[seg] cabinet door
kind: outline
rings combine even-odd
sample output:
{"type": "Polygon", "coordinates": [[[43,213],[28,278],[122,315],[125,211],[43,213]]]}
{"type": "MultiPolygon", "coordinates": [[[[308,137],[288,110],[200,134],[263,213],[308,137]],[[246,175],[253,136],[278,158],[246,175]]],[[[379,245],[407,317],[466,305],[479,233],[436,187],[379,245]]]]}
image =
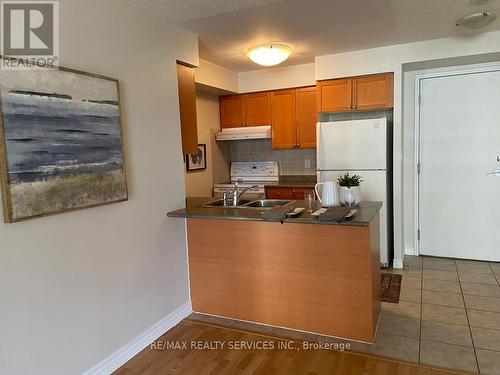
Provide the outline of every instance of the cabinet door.
{"type": "Polygon", "coordinates": [[[193,69],[177,63],[178,92],[179,96],[180,122],[181,124],[181,130],[182,148],[183,154],[189,154],[198,152],[197,116],[196,107],[196,93],[194,73],[193,69]]]}
{"type": "Polygon", "coordinates": [[[255,93],[243,95],[244,99],[244,108],[245,126],[260,126],[271,125],[271,107],[270,92],[263,92],[259,93],[255,93]]]}
{"type": "Polygon", "coordinates": [[[299,148],[311,148],[316,147],[316,125],[317,121],[316,98],[316,87],[309,87],[305,88],[300,88],[296,90],[296,104],[297,142],[299,148]]]}
{"type": "Polygon", "coordinates": [[[306,189],[304,188],[293,188],[292,195],[294,200],[304,200],[304,193],[306,189]]]}
{"type": "Polygon", "coordinates": [[[354,89],[353,98],[354,96],[353,105],[354,109],[359,110],[376,109],[393,108],[393,73],[354,78],[353,81],[353,91],[354,89]]]}
{"type": "Polygon", "coordinates": [[[318,82],[317,87],[317,106],[318,112],[329,112],[350,111],[352,108],[352,79],[334,79],[336,80],[322,81],[318,82]]]}
{"type": "Polygon", "coordinates": [[[272,147],[275,149],[287,149],[294,148],[296,144],[296,102],[295,89],[290,90],[284,90],[276,91],[271,93],[272,132],[272,147]]]}
{"type": "Polygon", "coordinates": [[[241,95],[233,95],[229,96],[224,96],[220,97],[219,101],[220,109],[220,119],[222,128],[227,128],[240,127],[244,126],[243,103],[241,95]]]}
{"type": "Polygon", "coordinates": [[[292,188],[291,188],[270,187],[266,188],[266,198],[269,199],[289,199],[289,200],[293,199],[293,193],[292,188]]]}

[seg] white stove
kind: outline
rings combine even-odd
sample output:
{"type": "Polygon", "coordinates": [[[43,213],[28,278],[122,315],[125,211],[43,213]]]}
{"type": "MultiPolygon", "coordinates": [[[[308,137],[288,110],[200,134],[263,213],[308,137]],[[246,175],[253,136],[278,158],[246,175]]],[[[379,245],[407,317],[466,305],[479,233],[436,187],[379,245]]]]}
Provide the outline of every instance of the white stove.
{"type": "Polygon", "coordinates": [[[251,195],[255,198],[263,198],[265,194],[264,186],[270,184],[279,182],[279,168],[277,162],[233,162],[231,165],[231,179],[229,183],[219,184],[214,184],[214,195],[218,196],[223,195],[224,192],[231,192],[235,189],[235,184],[238,183],[238,191],[240,192],[246,188],[255,185],[257,186],[248,190],[246,195],[251,195]]]}

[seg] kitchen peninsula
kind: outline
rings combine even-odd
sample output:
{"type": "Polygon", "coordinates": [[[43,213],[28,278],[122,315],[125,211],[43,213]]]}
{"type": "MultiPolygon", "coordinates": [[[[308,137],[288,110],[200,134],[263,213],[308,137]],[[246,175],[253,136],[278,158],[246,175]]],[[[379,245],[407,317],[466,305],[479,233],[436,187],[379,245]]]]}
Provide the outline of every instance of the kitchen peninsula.
{"type": "MultiPolygon", "coordinates": [[[[367,342],[373,342],[380,312],[380,233],[379,220],[380,202],[362,202],[355,216],[348,221],[340,222],[324,222],[304,210],[297,217],[289,218],[282,223],[262,220],[262,208],[238,208],[208,207],[204,205],[214,198],[187,198],[186,208],[169,213],[169,217],[186,218],[189,252],[189,269],[192,307],[194,312],[265,324],[367,342]]],[[[305,207],[305,201],[293,201],[294,207],[305,207]]]]}

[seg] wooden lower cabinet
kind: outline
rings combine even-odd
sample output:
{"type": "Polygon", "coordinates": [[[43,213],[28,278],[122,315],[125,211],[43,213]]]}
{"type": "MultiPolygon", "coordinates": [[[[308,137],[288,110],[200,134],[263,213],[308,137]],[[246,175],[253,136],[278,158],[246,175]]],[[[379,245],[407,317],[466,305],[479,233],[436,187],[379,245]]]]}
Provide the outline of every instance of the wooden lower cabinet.
{"type": "Polygon", "coordinates": [[[195,312],[282,327],[366,342],[373,342],[381,307],[379,214],[366,226],[288,223],[232,220],[187,219],[187,232],[189,248],[189,272],[192,307],[195,312]]]}
{"type": "Polygon", "coordinates": [[[271,187],[268,187],[265,189],[266,193],[266,198],[269,199],[294,199],[293,196],[293,189],[291,188],[271,187]]]}
{"type": "Polygon", "coordinates": [[[313,188],[299,187],[292,188],[288,187],[268,187],[264,190],[266,190],[266,199],[283,199],[304,200],[304,194],[306,190],[314,190],[313,188]]]}
{"type": "Polygon", "coordinates": [[[304,196],[305,190],[310,190],[312,189],[300,188],[293,188],[292,191],[292,196],[294,200],[304,200],[304,196]]]}

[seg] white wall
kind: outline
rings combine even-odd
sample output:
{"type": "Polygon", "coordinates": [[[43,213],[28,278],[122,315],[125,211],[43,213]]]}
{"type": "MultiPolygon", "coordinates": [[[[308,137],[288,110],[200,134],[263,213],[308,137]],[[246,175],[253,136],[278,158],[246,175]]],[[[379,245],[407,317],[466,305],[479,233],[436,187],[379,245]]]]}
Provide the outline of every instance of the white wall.
{"type": "Polygon", "coordinates": [[[244,93],[280,89],[315,85],[315,63],[292,66],[289,66],[253,71],[239,73],[239,92],[244,93]]]}
{"type": "Polygon", "coordinates": [[[449,38],[390,46],[384,47],[316,57],[315,61],[316,65],[315,70],[317,80],[327,79],[383,72],[394,72],[394,181],[395,245],[395,263],[400,266],[404,255],[404,228],[410,225],[404,221],[404,210],[414,209],[404,204],[405,196],[412,195],[413,191],[405,191],[404,183],[403,160],[410,156],[404,148],[404,134],[406,128],[403,124],[403,65],[418,62],[484,54],[496,53],[500,51],[500,32],[491,32],[465,38],[449,38]]]}
{"type": "Polygon", "coordinates": [[[216,94],[208,92],[198,89],[196,101],[197,116],[198,144],[206,144],[207,156],[207,168],[202,171],[196,171],[186,172],[185,180],[186,192],[186,196],[195,197],[211,197],[213,192],[212,167],[212,146],[210,129],[220,129],[219,100],[216,94]]]}
{"type": "Polygon", "coordinates": [[[238,73],[231,70],[202,59],[200,59],[199,67],[195,71],[195,79],[196,83],[206,86],[212,87],[231,92],[239,92],[239,82],[238,73]]]}
{"type": "Polygon", "coordinates": [[[165,213],[184,204],[184,175],[181,149],[176,74],[176,58],[198,65],[197,37],[139,10],[128,2],[117,0],[60,0],[60,48],[63,66],[119,78],[121,84],[130,195],[128,202],[79,211],[15,224],[0,224],[0,374],[78,374],[90,368],[176,309],[189,302],[184,220],[165,219],[165,213]]]}
{"type": "Polygon", "coordinates": [[[316,85],[315,74],[315,63],[292,66],[278,67],[238,73],[200,58],[200,65],[196,70],[195,79],[197,83],[206,86],[220,89],[219,93],[222,95],[230,93],[245,93],[307,86],[316,85]]]}

